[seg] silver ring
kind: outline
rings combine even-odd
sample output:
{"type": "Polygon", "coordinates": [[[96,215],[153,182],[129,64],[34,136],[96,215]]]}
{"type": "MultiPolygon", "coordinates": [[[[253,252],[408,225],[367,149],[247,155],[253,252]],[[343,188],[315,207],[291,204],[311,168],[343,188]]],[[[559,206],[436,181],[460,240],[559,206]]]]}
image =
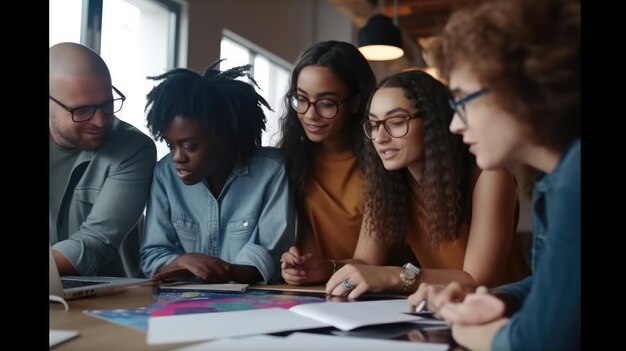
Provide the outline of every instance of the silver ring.
{"type": "Polygon", "coordinates": [[[353,287],[348,278],[342,282],[342,284],[343,288],[347,291],[349,291],[353,289],[353,287]]]}

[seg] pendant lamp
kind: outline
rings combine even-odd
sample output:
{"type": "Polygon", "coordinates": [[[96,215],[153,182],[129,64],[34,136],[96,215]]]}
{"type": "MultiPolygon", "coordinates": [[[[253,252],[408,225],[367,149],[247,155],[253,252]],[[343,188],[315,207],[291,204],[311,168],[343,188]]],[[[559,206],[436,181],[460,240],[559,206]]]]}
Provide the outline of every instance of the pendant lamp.
{"type": "Polygon", "coordinates": [[[402,48],[402,36],[397,24],[397,0],[394,0],[394,21],[387,17],[381,14],[377,14],[373,16],[368,20],[367,24],[358,31],[358,46],[360,51],[367,60],[376,61],[383,61],[396,59],[404,55],[404,51],[402,48]]]}

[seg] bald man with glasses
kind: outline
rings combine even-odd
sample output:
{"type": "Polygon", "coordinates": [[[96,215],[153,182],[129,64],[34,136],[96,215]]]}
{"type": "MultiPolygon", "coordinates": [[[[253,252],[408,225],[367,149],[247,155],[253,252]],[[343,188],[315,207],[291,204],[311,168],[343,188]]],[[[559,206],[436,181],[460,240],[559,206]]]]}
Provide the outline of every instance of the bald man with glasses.
{"type": "Polygon", "coordinates": [[[122,107],[126,97],[112,85],[110,72],[101,57],[89,48],[76,43],[61,43],[51,47],[49,52],[49,238],[60,275],[84,275],[135,276],[139,274],[138,254],[142,215],[149,193],[153,170],[156,160],[156,149],[154,143],[149,137],[130,125],[118,119],[115,115],[122,107]]]}

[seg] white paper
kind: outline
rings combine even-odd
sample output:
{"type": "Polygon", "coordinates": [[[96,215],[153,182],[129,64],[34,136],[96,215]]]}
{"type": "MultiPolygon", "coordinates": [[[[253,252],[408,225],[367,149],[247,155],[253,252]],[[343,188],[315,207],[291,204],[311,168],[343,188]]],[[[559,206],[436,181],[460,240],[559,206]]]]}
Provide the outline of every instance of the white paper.
{"type": "Polygon", "coordinates": [[[148,322],[147,344],[155,344],[198,341],[217,338],[272,333],[286,331],[326,327],[331,325],[305,317],[284,309],[276,308],[269,309],[262,309],[228,312],[206,313],[156,317],[151,317],[148,322]]]}
{"type": "Polygon", "coordinates": [[[78,331],[70,330],[52,330],[52,328],[49,332],[49,347],[51,348],[63,342],[78,336],[79,332],[78,331]]]}
{"type": "MultiPolygon", "coordinates": [[[[309,304],[302,304],[293,307],[289,310],[302,315],[332,325],[337,328],[343,330],[351,330],[359,327],[382,324],[406,322],[414,321],[423,318],[418,316],[398,312],[400,302],[394,300],[382,300],[378,301],[351,302],[347,303],[328,302],[309,304]],[[387,301],[396,301],[392,303],[387,301]]],[[[405,306],[404,312],[408,311],[408,306],[405,300],[398,300],[404,302],[405,306]]]]}
{"type": "Polygon", "coordinates": [[[173,289],[192,290],[220,291],[237,292],[245,292],[248,287],[248,284],[236,284],[192,284],[170,285],[164,285],[160,286],[161,290],[173,289]]]}
{"type": "Polygon", "coordinates": [[[446,344],[434,343],[417,343],[405,341],[371,339],[367,338],[341,337],[310,333],[302,333],[296,332],[286,337],[268,336],[264,335],[232,339],[221,339],[175,350],[176,351],[202,351],[206,350],[237,351],[255,351],[262,350],[285,351],[291,351],[295,350],[302,351],[333,350],[350,351],[378,351],[383,350],[406,351],[445,351],[450,347],[446,344]]]}
{"type": "MultiPolygon", "coordinates": [[[[407,299],[394,299],[390,300],[386,300],[366,301],[358,302],[363,305],[388,311],[392,311],[400,313],[405,313],[410,312],[409,305],[407,299]]],[[[446,322],[442,320],[430,318],[426,318],[418,315],[413,315],[417,318],[411,322],[422,325],[426,325],[447,326],[446,322]]]]}

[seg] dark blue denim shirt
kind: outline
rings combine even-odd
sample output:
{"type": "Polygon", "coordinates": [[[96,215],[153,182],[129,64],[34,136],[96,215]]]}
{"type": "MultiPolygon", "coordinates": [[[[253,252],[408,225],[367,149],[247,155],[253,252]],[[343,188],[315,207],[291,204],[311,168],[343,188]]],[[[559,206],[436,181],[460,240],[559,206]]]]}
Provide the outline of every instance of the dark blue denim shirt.
{"type": "Polygon", "coordinates": [[[521,307],[497,333],[492,342],[492,350],[580,350],[581,317],[580,313],[581,269],[580,168],[580,140],[576,140],[569,145],[558,164],[552,172],[543,176],[536,184],[533,193],[533,217],[532,276],[521,281],[498,288],[520,300],[521,307]]]}

